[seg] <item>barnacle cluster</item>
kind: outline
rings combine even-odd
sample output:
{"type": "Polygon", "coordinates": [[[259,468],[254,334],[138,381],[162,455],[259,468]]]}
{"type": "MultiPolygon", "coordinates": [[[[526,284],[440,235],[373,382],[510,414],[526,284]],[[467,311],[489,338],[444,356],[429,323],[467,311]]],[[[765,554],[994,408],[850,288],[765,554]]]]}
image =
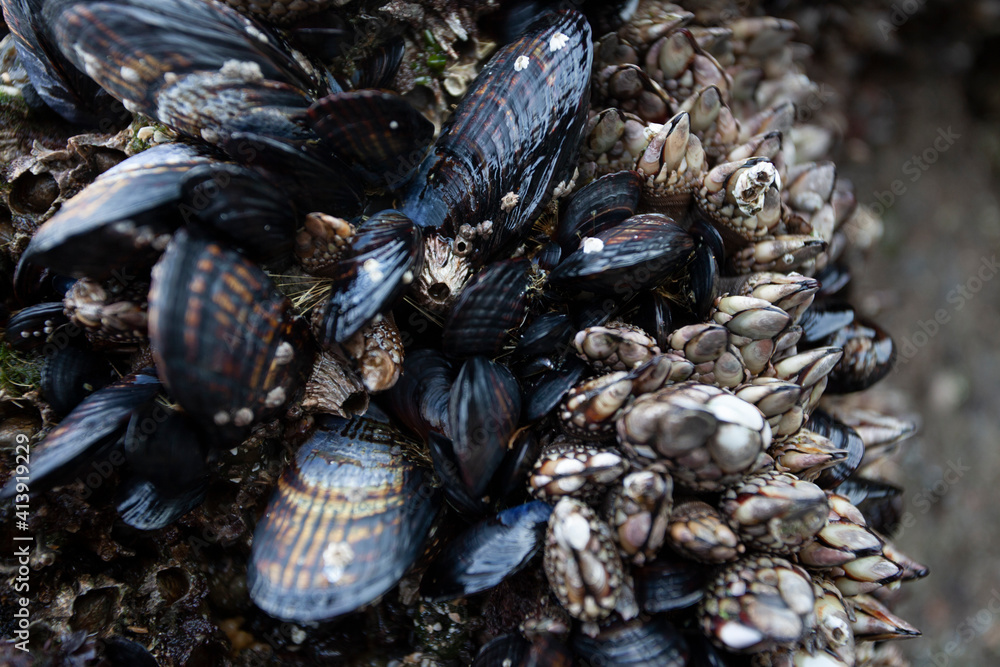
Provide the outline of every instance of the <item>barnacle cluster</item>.
{"type": "MultiPolygon", "coordinates": [[[[867,389],[892,370],[893,339],[849,305],[851,266],[861,260],[881,228],[827,158],[837,139],[823,119],[837,108],[807,76],[796,24],[723,2],[592,4],[525,17],[526,2],[498,8],[496,36],[476,28],[479,11],[456,3],[388,3],[376,34],[343,36],[372,17],[344,2],[214,2],[210,0],[4,0],[4,113],[19,117],[4,154],[8,220],[2,220],[5,348],[45,360],[37,391],[14,394],[0,382],[3,443],[31,437],[29,484],[12,474],[1,492],[5,535],[23,531],[35,537],[32,651],[55,664],[202,664],[284,662],[475,664],[866,665],[906,664],[889,640],[920,634],[888,609],[899,583],[928,573],[891,543],[901,490],[878,478],[878,463],[915,425],[841,398],[867,389]],[[54,130],[57,147],[27,139],[56,126],[51,112],[94,132],[54,130]],[[33,509],[30,521],[15,523],[14,500],[33,509]]],[[[4,645],[0,657],[16,663],[17,649],[4,645]]]]}

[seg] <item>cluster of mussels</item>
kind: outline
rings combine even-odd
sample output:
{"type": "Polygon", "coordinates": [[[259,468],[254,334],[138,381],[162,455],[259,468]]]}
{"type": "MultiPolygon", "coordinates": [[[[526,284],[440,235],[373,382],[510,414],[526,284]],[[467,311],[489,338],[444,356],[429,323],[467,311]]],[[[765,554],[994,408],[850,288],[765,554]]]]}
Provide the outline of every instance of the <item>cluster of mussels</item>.
{"type": "Polygon", "coordinates": [[[12,279],[20,308],[6,323],[6,345],[46,357],[40,402],[59,425],[37,436],[28,467],[0,491],[8,502],[64,485],[88,462],[121,451],[116,506],[121,521],[140,530],[164,529],[201,504],[222,454],[276,432],[297,448],[255,529],[246,577],[252,602],[273,617],[308,625],[371,606],[403,580],[409,605],[463,599],[494,619],[490,630],[468,639],[477,665],[590,664],[861,666],[904,664],[890,639],[919,634],[885,606],[898,583],[927,573],[886,539],[897,520],[899,489],[872,476],[872,466],[915,427],[828,396],[861,391],[888,374],[896,352],[888,335],[848,306],[848,254],[875,224],[825,157],[833,135],[796,112],[816,97],[791,21],[699,13],[661,2],[624,3],[588,17],[576,10],[548,11],[522,26],[510,11],[512,39],[483,67],[440,130],[390,86],[404,57],[404,41],[391,39],[354,64],[354,76],[333,75],[309,49],[324,32],[278,27],[309,2],[218,4],[209,0],[2,0],[27,91],[72,122],[112,127],[137,115],[155,120],[159,142],[106,170],[33,232],[12,279]],[[113,380],[108,359],[130,351],[128,374],[113,380]]]}

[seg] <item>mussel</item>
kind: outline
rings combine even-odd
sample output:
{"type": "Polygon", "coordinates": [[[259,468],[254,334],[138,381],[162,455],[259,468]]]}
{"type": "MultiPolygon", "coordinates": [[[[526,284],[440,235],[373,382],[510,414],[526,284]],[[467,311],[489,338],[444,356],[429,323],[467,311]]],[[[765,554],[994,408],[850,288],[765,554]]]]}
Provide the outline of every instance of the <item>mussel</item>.
{"type": "Polygon", "coordinates": [[[253,601],[270,615],[289,620],[308,621],[333,618],[368,604],[394,586],[421,552],[425,538],[438,508],[437,495],[426,472],[405,458],[406,437],[385,424],[365,418],[343,419],[325,418],[280,479],[268,509],[256,528],[248,573],[248,588],[253,601]]]}

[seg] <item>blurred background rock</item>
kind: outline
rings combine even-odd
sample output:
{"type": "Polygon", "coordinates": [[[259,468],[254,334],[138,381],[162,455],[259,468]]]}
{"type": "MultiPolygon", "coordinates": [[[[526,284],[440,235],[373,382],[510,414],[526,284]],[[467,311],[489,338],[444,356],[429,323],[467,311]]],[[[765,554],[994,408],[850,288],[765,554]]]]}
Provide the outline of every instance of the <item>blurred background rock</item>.
{"type": "Polygon", "coordinates": [[[899,0],[894,2],[773,4],[768,11],[796,19],[802,28],[801,41],[814,45],[816,69],[810,76],[845,94],[843,140],[836,160],[840,173],[855,182],[859,202],[882,211],[886,232],[863,272],[855,277],[859,306],[878,317],[901,347],[896,371],[872,392],[872,400],[903,407],[923,422],[918,435],[900,446],[898,475],[905,483],[904,526],[896,544],[931,568],[931,577],[904,586],[896,612],[921,629],[925,636],[902,646],[914,665],[1000,665],[1000,400],[1000,199],[1000,1],[946,2],[899,0]]]}

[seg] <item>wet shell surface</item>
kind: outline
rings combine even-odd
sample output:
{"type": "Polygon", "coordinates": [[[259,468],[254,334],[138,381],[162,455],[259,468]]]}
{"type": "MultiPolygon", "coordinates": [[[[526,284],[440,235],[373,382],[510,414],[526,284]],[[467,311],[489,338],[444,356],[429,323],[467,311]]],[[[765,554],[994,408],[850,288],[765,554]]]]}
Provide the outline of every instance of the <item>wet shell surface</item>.
{"type": "Polygon", "coordinates": [[[349,612],[369,603],[393,586],[417,557],[439,506],[428,475],[408,461],[402,452],[403,436],[384,424],[363,418],[351,419],[327,418],[300,450],[280,480],[265,515],[256,528],[248,575],[248,588],[255,604],[278,618],[301,621],[327,619],[349,612]]]}

